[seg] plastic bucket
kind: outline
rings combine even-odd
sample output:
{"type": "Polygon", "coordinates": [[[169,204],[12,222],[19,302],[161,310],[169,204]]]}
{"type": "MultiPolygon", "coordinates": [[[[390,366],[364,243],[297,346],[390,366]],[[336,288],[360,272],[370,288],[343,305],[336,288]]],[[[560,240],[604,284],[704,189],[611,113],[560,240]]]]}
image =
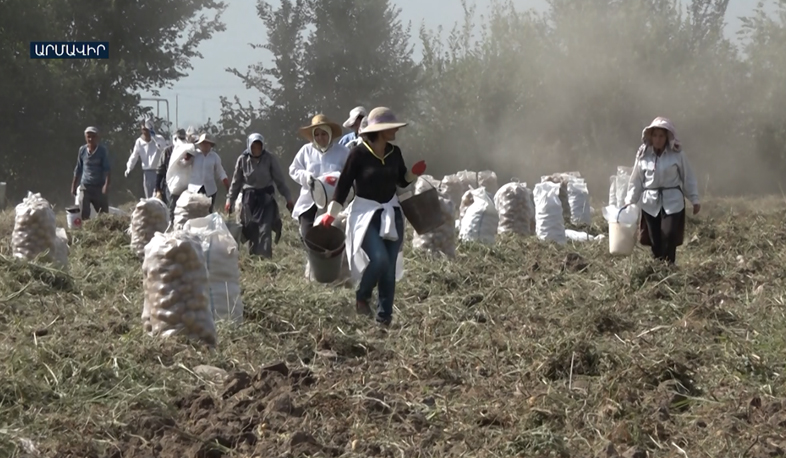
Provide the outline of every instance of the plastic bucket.
{"type": "Polygon", "coordinates": [[[319,283],[331,283],[335,281],[340,277],[342,260],[345,249],[345,233],[340,229],[333,226],[326,227],[321,225],[316,225],[308,229],[304,241],[306,247],[309,264],[315,281],[319,283]]]}
{"type": "Polygon", "coordinates": [[[81,209],[77,206],[66,207],[67,225],[70,230],[77,230],[82,228],[81,209]]]}
{"type": "Polygon", "coordinates": [[[638,224],[623,224],[619,222],[619,216],[624,208],[617,213],[617,221],[609,222],[609,253],[616,256],[629,256],[633,253],[637,239],[638,224]]]}
{"type": "Polygon", "coordinates": [[[403,193],[399,198],[400,206],[405,217],[419,235],[426,234],[435,231],[445,223],[441,208],[438,191],[428,180],[427,182],[431,188],[418,194],[411,192],[403,193]]]}

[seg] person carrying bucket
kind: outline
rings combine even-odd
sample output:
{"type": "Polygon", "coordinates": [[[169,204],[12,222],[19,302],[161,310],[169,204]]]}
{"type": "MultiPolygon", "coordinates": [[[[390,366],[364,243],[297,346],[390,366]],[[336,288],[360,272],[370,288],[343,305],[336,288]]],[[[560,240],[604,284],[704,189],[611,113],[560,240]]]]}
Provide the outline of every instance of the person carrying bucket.
{"type": "Polygon", "coordinates": [[[261,134],[253,133],[247,139],[247,147],[237,160],[224,209],[227,214],[231,214],[237,199],[242,192],[242,201],[241,220],[243,235],[249,241],[251,254],[261,256],[268,259],[272,257],[272,233],[276,232],[276,244],[280,238],[282,225],[278,205],[274,197],[275,188],[287,201],[287,209],[291,212],[295,207],[277,158],[264,149],[264,139],[261,134]]]}
{"type": "Polygon", "coordinates": [[[639,238],[642,245],[650,245],[654,258],[675,264],[677,247],[683,243],[685,227],[685,197],[692,203],[694,216],[701,210],[697,180],[676,136],[676,131],[672,123],[666,118],[658,117],[642,131],[642,144],[637,153],[624,208],[640,202],[642,216],[639,238]]]}
{"type": "Polygon", "coordinates": [[[341,171],[346,163],[349,152],[348,148],[335,142],[343,131],[338,124],[331,121],[323,114],[318,114],[312,118],[311,124],[299,129],[300,135],[309,141],[299,150],[289,168],[290,177],[301,186],[300,194],[294,208],[292,216],[299,221],[301,238],[305,237],[307,230],[313,226],[318,210],[311,194],[311,190],[314,180],[328,173],[341,171]]]}
{"type": "Polygon", "coordinates": [[[414,164],[411,170],[407,170],[400,147],[391,144],[399,129],[408,123],[399,122],[390,108],[379,107],[372,110],[361,128],[362,143],[352,149],[339,178],[328,212],[318,220],[321,225],[330,226],[342,210],[342,203],[346,200],[354,182],[356,195],[349,207],[346,228],[346,251],[353,280],[357,283],[356,298],[356,309],[359,314],[372,316],[369,304],[374,287],[378,285],[378,299],[376,320],[379,324],[387,326],[391,325],[396,281],[401,278],[403,271],[399,263],[404,234],[404,217],[397,198],[397,186],[407,187],[426,171],[426,163],[422,160],[414,164]]]}

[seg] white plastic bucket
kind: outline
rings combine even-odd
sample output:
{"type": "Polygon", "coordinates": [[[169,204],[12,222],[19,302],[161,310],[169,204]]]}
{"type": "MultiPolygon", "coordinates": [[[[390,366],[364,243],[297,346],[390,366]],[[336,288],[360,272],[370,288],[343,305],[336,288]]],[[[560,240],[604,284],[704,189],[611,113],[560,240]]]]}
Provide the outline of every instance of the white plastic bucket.
{"type": "Polygon", "coordinates": [[[603,211],[604,217],[607,221],[609,225],[609,251],[611,255],[625,257],[631,255],[634,251],[637,240],[639,210],[637,206],[633,205],[620,209],[613,206],[605,207],[603,211]]]}
{"type": "Polygon", "coordinates": [[[67,221],[67,225],[70,230],[77,230],[82,228],[81,209],[78,207],[67,207],[66,210],[67,221]]]}

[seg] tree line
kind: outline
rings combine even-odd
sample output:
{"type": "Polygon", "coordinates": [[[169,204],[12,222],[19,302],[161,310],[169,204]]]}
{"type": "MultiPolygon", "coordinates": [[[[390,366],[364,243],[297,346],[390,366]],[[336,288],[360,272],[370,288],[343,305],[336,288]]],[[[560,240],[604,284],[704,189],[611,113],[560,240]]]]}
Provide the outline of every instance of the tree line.
{"type": "MultiPolygon", "coordinates": [[[[303,142],[296,131],[319,111],[340,122],[353,106],[388,106],[412,123],[399,138],[403,151],[409,159],[426,158],[435,176],[463,169],[494,169],[502,179],[515,177],[532,182],[547,173],[578,170],[588,177],[592,193],[601,199],[616,165],[631,165],[643,126],[657,115],[670,117],[701,179],[702,190],[718,194],[750,194],[780,191],[786,158],[786,2],[759,5],[742,23],[739,42],[724,36],[728,0],[693,0],[685,7],[675,0],[551,0],[545,13],[517,9],[511,1],[494,0],[481,14],[465,3],[465,19],[448,30],[412,29],[400,19],[400,10],[388,0],[281,0],[276,6],[259,0],[257,10],[268,39],[260,46],[273,54],[272,62],[226,69],[260,94],[259,100],[248,104],[231,95],[221,98],[221,117],[202,126],[216,137],[227,169],[244,147],[247,134],[260,131],[286,167],[303,142]],[[422,50],[416,60],[415,44],[422,50]]],[[[121,146],[111,149],[119,164],[126,159],[142,111],[134,92],[174,82],[189,70],[189,60],[198,57],[198,44],[224,28],[219,16],[225,5],[208,0],[151,0],[142,7],[128,4],[122,12],[112,2],[92,13],[96,26],[83,24],[80,11],[92,11],[93,4],[82,0],[61,3],[33,0],[40,9],[16,0],[0,5],[0,51],[12,65],[2,68],[5,117],[15,122],[0,126],[7,140],[1,177],[17,195],[27,190],[19,183],[42,179],[41,192],[58,192],[68,181],[84,124],[101,123],[107,141],[121,146]],[[25,55],[29,36],[46,36],[43,24],[54,23],[57,36],[76,40],[107,39],[121,52],[108,61],[32,61],[25,55]],[[149,20],[150,11],[180,11],[178,18],[149,20]],[[185,45],[176,39],[180,33],[191,33],[185,45]]]]}

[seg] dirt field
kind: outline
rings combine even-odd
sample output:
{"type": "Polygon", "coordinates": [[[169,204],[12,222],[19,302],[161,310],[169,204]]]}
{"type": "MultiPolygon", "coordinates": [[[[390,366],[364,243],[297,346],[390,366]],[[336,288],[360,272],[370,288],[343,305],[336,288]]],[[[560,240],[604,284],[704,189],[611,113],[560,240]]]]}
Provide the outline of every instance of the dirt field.
{"type": "MultiPolygon", "coordinates": [[[[631,259],[611,259],[606,241],[556,247],[533,240],[505,240],[493,248],[461,245],[456,262],[430,260],[406,247],[408,273],[398,290],[394,327],[387,333],[354,315],[352,290],[328,290],[303,279],[304,256],[297,243],[295,225],[288,221],[273,262],[241,260],[247,323],[236,329],[220,324],[218,350],[210,351],[177,341],[160,341],[142,334],[141,265],[128,248],[127,223],[114,217],[94,221],[72,239],[70,275],[11,260],[12,213],[3,214],[0,227],[0,456],[179,458],[314,456],[399,457],[765,457],[786,455],[786,401],[783,376],[786,329],[784,279],[786,232],[782,200],[708,202],[700,219],[691,218],[675,271],[654,264],[642,249],[631,259]]],[[[606,232],[600,219],[594,233],[606,232]]]]}

